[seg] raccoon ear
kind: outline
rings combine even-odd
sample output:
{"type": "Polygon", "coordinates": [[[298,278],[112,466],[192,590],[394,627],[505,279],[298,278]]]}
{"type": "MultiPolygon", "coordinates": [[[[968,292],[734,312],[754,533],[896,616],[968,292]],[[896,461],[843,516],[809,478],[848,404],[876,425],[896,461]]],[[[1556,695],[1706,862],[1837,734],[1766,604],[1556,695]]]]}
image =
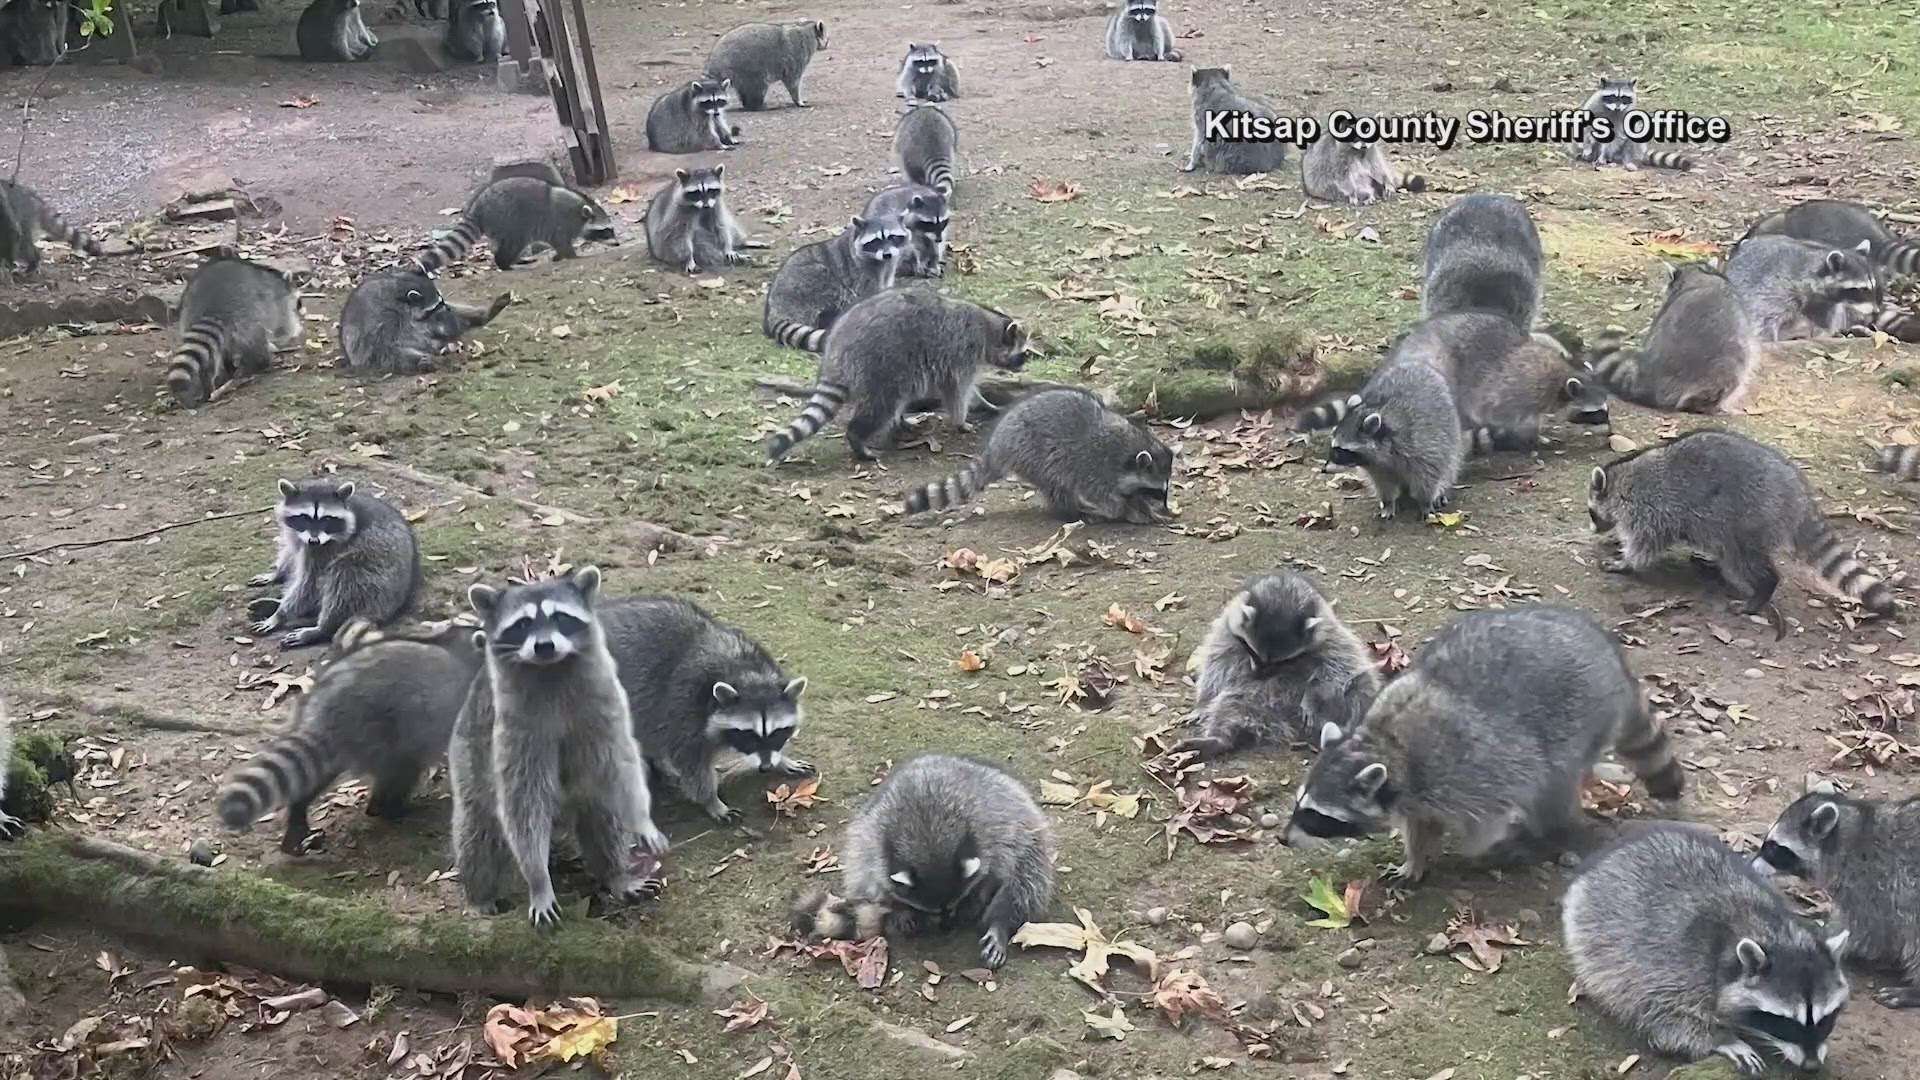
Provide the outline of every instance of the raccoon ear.
{"type": "Polygon", "coordinates": [[[571,579],[575,587],[583,594],[584,598],[589,604],[593,603],[601,583],[601,573],[598,567],[593,565],[588,565],[574,572],[571,579]]]}
{"type": "Polygon", "coordinates": [[[719,83],[719,90],[723,93],[731,89],[731,77],[723,78],[719,83]]]}
{"type": "Polygon", "coordinates": [[[866,227],[867,222],[863,217],[856,215],[850,219],[850,227],[856,232],[866,227]]]}
{"type": "Polygon", "coordinates": [[[1363,398],[1357,393],[1349,396],[1346,400],[1346,404],[1348,408],[1358,408],[1363,402],[1363,398]]]}
{"type": "Polygon", "coordinates": [[[1362,420],[1359,426],[1361,431],[1370,435],[1378,435],[1384,428],[1384,420],[1381,413],[1376,412],[1368,415],[1362,420]]]}
{"type": "Polygon", "coordinates": [[[1751,938],[1741,938],[1736,946],[1736,954],[1745,975],[1754,976],[1764,973],[1768,969],[1770,961],[1764,949],[1751,938]]]}
{"type": "Polygon", "coordinates": [[[717,163],[712,168],[713,175],[718,179],[723,177],[725,169],[724,163],[717,163]]]}
{"type": "Polygon", "coordinates": [[[486,646],[486,633],[482,630],[473,630],[471,636],[474,647],[478,649],[484,649],[486,646]]]}
{"type": "Polygon", "coordinates": [[[1666,281],[1670,283],[1679,273],[1680,267],[1676,264],[1662,260],[1662,266],[1666,281]]]}
{"type": "Polygon", "coordinates": [[[896,871],[890,875],[890,880],[902,886],[910,888],[913,887],[914,883],[911,873],[905,870],[896,871]]]}
{"type": "Polygon", "coordinates": [[[1371,796],[1377,794],[1384,785],[1388,777],[1388,770],[1382,762],[1372,762],[1355,774],[1352,787],[1358,792],[1371,796]]]}
{"type": "Polygon", "coordinates": [[[725,681],[716,681],[711,688],[711,694],[715,702],[723,706],[730,706],[739,700],[739,693],[735,687],[725,681]]]}
{"type": "Polygon", "coordinates": [[[1858,251],[1866,255],[1871,256],[1872,252],[1872,245],[1871,240],[1864,239],[1856,245],[1854,250],[1858,251]]]}
{"type": "Polygon", "coordinates": [[[338,484],[335,489],[336,495],[343,500],[349,498],[354,494],[355,488],[355,484],[350,481],[345,481],[338,484]]]}
{"type": "Polygon", "coordinates": [[[685,169],[674,169],[674,175],[677,183],[684,184],[689,178],[689,172],[685,169]]]}
{"type": "Polygon", "coordinates": [[[1310,616],[1303,621],[1302,626],[1303,631],[1309,633],[1313,632],[1324,620],[1319,616],[1310,616]]]}
{"type": "Polygon", "coordinates": [[[970,856],[961,861],[961,869],[963,878],[971,879],[979,874],[983,865],[981,859],[976,856],[970,856]]]}
{"type": "Polygon", "coordinates": [[[283,498],[291,498],[297,493],[297,486],[291,481],[283,478],[278,480],[278,489],[283,498]]]}
{"type": "Polygon", "coordinates": [[[925,205],[925,200],[923,196],[917,195],[913,195],[910,200],[909,209],[918,210],[924,209],[925,205]]]}
{"type": "Polygon", "coordinates": [[[469,605],[475,612],[483,617],[491,616],[499,597],[499,591],[492,586],[482,583],[475,583],[468,588],[467,598],[469,605]]]}
{"type": "Polygon", "coordinates": [[[1570,397],[1577,397],[1583,392],[1584,387],[1580,379],[1576,377],[1570,377],[1566,380],[1565,387],[1566,394],[1570,397]]]}
{"type": "Polygon", "coordinates": [[[1825,944],[1829,952],[1837,959],[1842,956],[1850,936],[1851,930],[1844,930],[1826,939],[1825,944]]]}
{"type": "Polygon", "coordinates": [[[1332,721],[1328,721],[1323,724],[1320,735],[1320,749],[1324,750],[1340,741],[1345,737],[1338,724],[1332,721]]]}
{"type": "Polygon", "coordinates": [[[1021,325],[1017,320],[1009,319],[1003,335],[1003,343],[1010,347],[1018,343],[1023,333],[1021,325]]]}
{"type": "Polygon", "coordinates": [[[1608,479],[1604,468],[1596,466],[1592,472],[1590,480],[1590,494],[1597,496],[1605,494],[1608,486],[1608,479]]]}
{"type": "Polygon", "coordinates": [[[1836,249],[1828,252],[1824,264],[1826,269],[1830,272],[1838,272],[1844,269],[1846,265],[1846,252],[1836,249]]]}
{"type": "Polygon", "coordinates": [[[808,685],[808,680],[804,675],[790,680],[783,689],[782,696],[789,701],[796,701],[801,697],[808,685]]]}
{"type": "Polygon", "coordinates": [[[1154,463],[1152,453],[1146,450],[1141,450],[1135,455],[1133,463],[1135,468],[1145,472],[1153,471],[1154,463]]]}
{"type": "Polygon", "coordinates": [[[1816,839],[1823,838],[1832,832],[1839,822],[1839,807],[1831,802],[1823,802],[1813,810],[1808,823],[1809,832],[1816,839]]]}

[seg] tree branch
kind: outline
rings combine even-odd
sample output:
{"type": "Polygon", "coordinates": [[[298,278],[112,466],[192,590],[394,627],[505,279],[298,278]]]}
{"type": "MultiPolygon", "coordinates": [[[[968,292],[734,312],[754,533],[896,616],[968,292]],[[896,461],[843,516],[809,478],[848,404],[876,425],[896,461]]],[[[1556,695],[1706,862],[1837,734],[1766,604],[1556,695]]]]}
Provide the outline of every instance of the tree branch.
{"type": "Polygon", "coordinates": [[[206,523],[271,512],[273,506],[209,515],[198,519],[171,523],[134,533],[91,540],[56,543],[34,549],[8,552],[0,555],[0,560],[26,558],[57,550],[95,547],[113,543],[128,542],[143,539],[169,531],[206,523]]]}

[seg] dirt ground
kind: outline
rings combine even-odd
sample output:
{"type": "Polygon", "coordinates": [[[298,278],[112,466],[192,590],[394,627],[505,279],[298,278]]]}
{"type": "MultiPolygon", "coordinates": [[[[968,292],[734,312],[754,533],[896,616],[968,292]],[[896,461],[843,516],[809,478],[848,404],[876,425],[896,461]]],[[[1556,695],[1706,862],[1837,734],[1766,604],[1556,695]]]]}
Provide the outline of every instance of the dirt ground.
{"type": "MultiPolygon", "coordinates": [[[[1540,598],[1579,605],[1621,634],[1689,769],[1682,815],[1750,845],[1814,770],[1881,798],[1915,793],[1911,619],[1865,620],[1789,585],[1780,596],[1793,633],[1779,643],[1676,558],[1643,579],[1602,575],[1582,502],[1606,441],[1557,424],[1541,454],[1476,461],[1449,522],[1378,524],[1364,490],[1316,471],[1325,448],[1292,434],[1289,415],[1159,426],[1181,448],[1173,528],[1083,527],[1050,550],[1059,527],[1016,482],[947,517],[899,518],[899,493],[956,469],[974,442],[932,421],[925,444],[855,468],[835,427],[768,471],[758,445],[798,404],[751,386],[756,375],[810,379],[813,359],[766,343],[757,323],[770,262],[841,225],[887,177],[895,66],[907,40],[938,40],[962,73],[957,270],[941,287],[1016,313],[1038,333],[1036,376],[1108,387],[1207,335],[1283,323],[1315,332],[1337,370],[1361,368],[1417,315],[1417,257],[1428,221],[1456,193],[1492,189],[1526,196],[1550,252],[1545,320],[1641,331],[1660,301],[1660,244],[1731,243],[1760,212],[1825,193],[1915,212],[1916,21],[1867,0],[1715,6],[1189,2],[1167,7],[1190,62],[1220,65],[1285,112],[1570,108],[1601,71],[1636,73],[1652,102],[1730,117],[1737,133],[1690,174],[1593,172],[1546,145],[1398,150],[1438,190],[1359,212],[1304,204],[1294,170],[1252,184],[1178,173],[1188,137],[1185,66],[1102,61],[1097,4],[837,3],[589,4],[622,176],[603,196],[626,242],[502,276],[476,259],[446,290],[469,302],[510,287],[519,301],[441,374],[358,384],[328,372],[337,308],[353,275],[439,228],[497,154],[550,151],[558,140],[545,99],[504,94],[476,70],[415,74],[396,61],[317,66],[291,61],[293,7],[232,17],[218,40],[140,41],[158,73],[79,60],[50,74],[0,70],[2,116],[36,94],[21,176],[73,219],[129,226],[187,190],[238,182],[269,211],[244,221],[249,252],[305,258],[317,271],[307,352],[211,408],[184,413],[162,398],[167,335],[155,327],[69,326],[0,344],[0,676],[21,730],[78,733],[86,767],[55,821],[172,858],[204,838],[227,875],[258,875],[419,915],[462,916],[448,869],[446,780],[436,776],[403,823],[367,821],[359,784],[344,785],[315,815],[326,846],[298,860],[276,852],[277,825],[227,836],[212,815],[214,789],[285,713],[284,688],[316,662],[248,635],[245,580],[268,564],[274,478],[334,471],[406,508],[431,562],[421,617],[449,616],[472,580],[499,581],[522,561],[601,565],[611,591],[684,593],[756,635],[811,686],[795,752],[823,766],[822,804],[781,816],[740,787],[746,822],[722,828],[666,796],[667,894],[622,923],[690,961],[746,971],[735,999],[624,1002],[610,1066],[629,1075],[877,1080],[936,1067],[995,1078],[1236,1076],[1477,1080],[1662,1076],[1669,1067],[1568,996],[1557,901],[1570,871],[1554,863],[1491,873],[1448,860],[1416,891],[1375,880],[1397,857],[1386,840],[1332,855],[1289,852],[1259,817],[1287,812],[1305,753],[1243,754],[1210,771],[1253,779],[1247,843],[1166,847],[1174,795],[1141,767],[1141,740],[1183,712],[1185,659],[1238,581],[1275,564],[1307,569],[1368,641],[1412,652],[1458,611],[1540,598]],[[1141,796],[1137,817],[1057,805],[1063,920],[1077,907],[1218,990],[1240,1025],[1162,1018],[1147,980],[1117,963],[1105,1001],[1066,976],[1068,953],[1028,949],[982,985],[968,938],[893,943],[890,981],[862,991],[835,966],[771,954],[789,894],[817,870],[850,810],[891,763],[933,748],[1002,760],[1027,779],[1141,796]],[[773,248],[759,265],[698,282],[648,261],[638,224],[647,193],[685,159],[642,150],[647,103],[694,70],[716,34],[741,21],[817,18],[831,31],[806,80],[811,108],[738,115],[748,144],[725,158],[731,204],[773,248]],[[1523,938],[1492,972],[1425,950],[1462,913],[1523,938]],[[1363,924],[1328,930],[1300,898],[1313,880],[1364,883],[1363,924]],[[1096,660],[1122,678],[1104,710],[1061,700],[1096,660]],[[653,552],[632,525],[644,520],[712,540],[653,552]],[[758,997],[769,1018],[731,1034],[713,1010],[758,997]],[[961,548],[1019,569],[1010,581],[953,568],[961,548]],[[59,546],[250,510],[121,544],[59,546]],[[1069,202],[1034,200],[1036,178],[1078,185],[1069,202]],[[1237,920],[1261,931],[1249,952],[1221,941],[1237,920]],[[1100,1037],[1117,1005],[1133,1030],[1100,1037]]],[[[335,986],[361,1019],[338,1029],[319,1011],[275,1019],[256,999],[295,988],[249,972],[212,977],[202,959],[43,922],[0,935],[29,1008],[0,1038],[0,1077],[76,1075],[60,1037],[89,1016],[177,1033],[128,1075],[220,1077],[482,1075],[484,1001],[335,986]],[[172,1027],[193,987],[211,982],[232,1006],[218,1035],[189,1040],[172,1027]]],[[[1913,491],[1863,468],[1866,443],[1914,439],[1913,348],[1854,340],[1783,347],[1766,363],[1753,412],[1725,420],[1801,461],[1839,529],[1887,574],[1920,560],[1913,491]]],[[[1920,1020],[1871,1001],[1883,974],[1859,971],[1827,1071],[1842,1080],[1906,1079],[1920,1056],[1920,1020]]],[[[84,263],[53,248],[35,290],[129,290],[177,283],[189,262],[141,255],[84,263]]],[[[1616,431],[1638,444],[1703,424],[1615,404],[1616,431]]],[[[1583,852],[1650,808],[1637,797],[1598,807],[1583,852]]],[[[376,5],[369,18],[383,37],[428,29],[376,5]]]]}

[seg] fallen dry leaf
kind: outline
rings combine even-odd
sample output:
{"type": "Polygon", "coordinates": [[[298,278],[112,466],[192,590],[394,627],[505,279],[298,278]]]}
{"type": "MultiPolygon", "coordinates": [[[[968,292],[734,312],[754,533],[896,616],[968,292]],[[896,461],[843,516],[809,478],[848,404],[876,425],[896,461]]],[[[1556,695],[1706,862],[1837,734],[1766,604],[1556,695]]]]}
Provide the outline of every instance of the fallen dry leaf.
{"type": "Polygon", "coordinates": [[[787,816],[797,816],[800,810],[813,808],[818,801],[817,792],[821,782],[819,778],[811,778],[790,786],[783,783],[766,792],[767,801],[780,814],[787,816]]]}
{"type": "Polygon", "coordinates": [[[1454,958],[1471,970],[1493,973],[1501,969],[1504,948],[1524,947],[1532,944],[1518,937],[1517,926],[1491,926],[1482,924],[1471,908],[1460,907],[1449,921],[1446,933],[1454,958]],[[1470,957],[1459,952],[1461,946],[1465,947],[1470,957]]]}
{"type": "Polygon", "coordinates": [[[1141,968],[1150,980],[1158,977],[1159,958],[1152,949],[1134,942],[1109,939],[1093,921],[1087,908],[1075,908],[1074,913],[1081,923],[1027,923],[1016,932],[1011,942],[1024,948],[1049,947],[1084,952],[1084,956],[1068,968],[1068,975],[1102,995],[1107,993],[1104,981],[1112,957],[1119,956],[1141,968]]]}
{"type": "Polygon", "coordinates": [[[1096,1011],[1082,1011],[1083,1018],[1088,1026],[1101,1037],[1122,1040],[1128,1032],[1136,1030],[1135,1026],[1127,1020],[1120,1005],[1114,1004],[1111,1016],[1104,1016],[1096,1011]]]}
{"type": "Polygon", "coordinates": [[[1655,253],[1693,260],[1704,259],[1722,252],[1720,245],[1710,240],[1688,238],[1679,229],[1647,234],[1636,234],[1633,238],[1636,243],[1655,253]]]}
{"type": "Polygon", "coordinates": [[[725,1010],[715,1010],[714,1014],[727,1020],[723,1031],[730,1034],[749,1029],[761,1023],[767,1018],[769,1007],[767,1001],[756,999],[748,1003],[737,1003],[725,1010]]]}
{"type": "Polygon", "coordinates": [[[957,662],[960,671],[967,673],[976,673],[985,669],[986,663],[973,648],[967,647],[960,655],[957,662]]]}
{"type": "Polygon", "coordinates": [[[293,99],[280,102],[281,107],[300,109],[310,108],[318,104],[318,99],[311,95],[303,95],[293,99]]]}
{"type": "Polygon", "coordinates": [[[1106,612],[1103,620],[1105,625],[1122,629],[1134,634],[1143,634],[1147,632],[1147,626],[1141,620],[1122,609],[1118,604],[1113,604],[1106,612]]]}
{"type": "Polygon", "coordinates": [[[1030,185],[1029,194],[1032,199],[1045,203],[1052,203],[1068,201],[1079,197],[1085,191],[1079,184],[1069,181],[1036,178],[1030,185]]]}

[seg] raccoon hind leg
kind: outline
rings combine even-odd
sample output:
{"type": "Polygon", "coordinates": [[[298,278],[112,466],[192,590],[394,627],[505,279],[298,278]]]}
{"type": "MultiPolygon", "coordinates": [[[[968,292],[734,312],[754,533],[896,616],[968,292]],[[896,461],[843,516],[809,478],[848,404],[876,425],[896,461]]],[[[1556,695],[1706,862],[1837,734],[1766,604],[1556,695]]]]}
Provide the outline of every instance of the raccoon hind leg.
{"type": "Polygon", "coordinates": [[[287,809],[286,822],[279,848],[283,853],[295,856],[307,854],[318,849],[322,842],[322,834],[311,826],[308,816],[312,800],[320,794],[330,790],[339,777],[337,773],[324,777],[306,797],[290,802],[287,809]]]}
{"type": "Polygon", "coordinates": [[[763,111],[766,107],[767,81],[763,75],[745,75],[737,72],[733,74],[734,88],[739,98],[743,109],[749,111],[763,111]]]}
{"type": "Polygon", "coordinates": [[[373,779],[365,812],[370,817],[393,819],[404,816],[410,808],[410,799],[422,771],[422,763],[410,756],[382,766],[373,779]]]}
{"type": "Polygon", "coordinates": [[[1746,615],[1765,615],[1776,633],[1776,641],[1786,636],[1786,623],[1773,601],[1781,577],[1771,557],[1763,553],[1744,552],[1723,552],[1715,562],[1722,580],[1742,598],[1737,610],[1746,615]]]}

